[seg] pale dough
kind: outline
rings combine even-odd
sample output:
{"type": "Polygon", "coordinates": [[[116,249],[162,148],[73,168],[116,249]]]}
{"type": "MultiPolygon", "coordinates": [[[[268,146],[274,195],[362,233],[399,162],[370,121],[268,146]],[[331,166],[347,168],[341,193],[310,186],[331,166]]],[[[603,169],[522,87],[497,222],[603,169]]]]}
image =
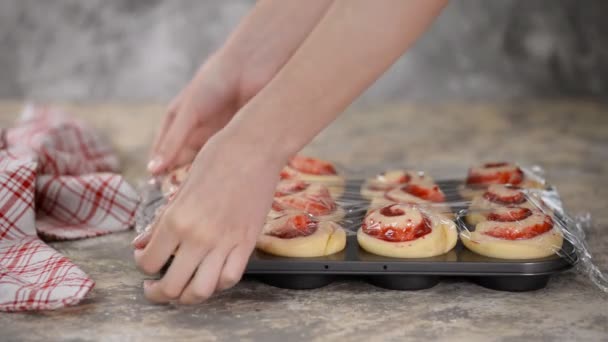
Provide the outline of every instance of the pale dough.
{"type": "MultiPolygon", "coordinates": [[[[513,184],[523,188],[538,189],[542,189],[546,187],[543,181],[536,176],[528,174],[515,164],[510,163],[506,163],[506,165],[498,167],[493,167],[477,166],[470,168],[468,178],[471,173],[482,175],[491,175],[500,172],[521,172],[523,179],[519,184],[513,184]]],[[[459,186],[459,192],[462,197],[469,200],[475,197],[483,194],[488,186],[495,183],[490,182],[483,184],[484,183],[468,185],[467,184],[459,186]]]]}
{"type": "MultiPolygon", "coordinates": [[[[470,205],[465,218],[466,222],[471,225],[475,225],[482,221],[486,221],[486,214],[493,209],[498,208],[506,207],[507,205],[493,202],[485,198],[484,195],[487,192],[493,193],[502,196],[511,196],[522,192],[515,189],[510,189],[503,185],[495,184],[488,187],[488,189],[482,193],[474,197],[470,205]]],[[[533,209],[539,209],[526,198],[525,202],[512,205],[514,207],[533,209]]]]}
{"type": "MultiPolygon", "coordinates": [[[[335,210],[331,213],[327,215],[313,216],[320,221],[329,221],[338,222],[345,218],[346,213],[344,209],[339,206],[337,206],[335,210]]],[[[271,209],[267,216],[267,220],[271,220],[287,215],[295,213],[300,213],[304,211],[297,209],[287,209],[284,211],[276,211],[271,209]]]]}
{"type": "Polygon", "coordinates": [[[337,174],[317,174],[304,172],[297,166],[311,166],[314,170],[314,163],[321,167],[326,166],[330,168],[332,173],[336,172],[334,165],[330,162],[321,159],[299,155],[296,155],[290,159],[289,163],[283,169],[281,173],[282,177],[287,177],[291,179],[299,179],[311,183],[317,183],[322,184],[328,187],[333,198],[338,199],[344,194],[345,182],[345,178],[337,174]]]}
{"type": "Polygon", "coordinates": [[[281,224],[280,219],[267,223],[255,246],[260,250],[273,255],[288,257],[319,257],[334,254],[343,250],[346,245],[346,234],[343,228],[335,222],[319,222],[317,230],[312,234],[308,236],[285,239],[266,234],[272,230],[274,224],[281,224]]]}
{"type": "Polygon", "coordinates": [[[386,192],[385,196],[373,198],[370,204],[370,209],[368,213],[372,210],[383,207],[387,205],[395,203],[410,204],[417,204],[432,211],[443,214],[447,216],[452,216],[453,214],[450,208],[445,204],[428,201],[401,190],[401,187],[398,187],[386,192]]]}
{"type": "Polygon", "coordinates": [[[512,227],[514,224],[524,226],[528,226],[544,219],[545,214],[537,211],[531,216],[521,221],[513,222],[501,222],[485,221],[477,224],[475,231],[461,231],[460,237],[464,245],[470,250],[478,254],[490,257],[505,259],[532,259],[546,257],[554,254],[561,249],[563,242],[563,236],[560,230],[554,225],[552,229],[535,237],[528,239],[511,240],[498,238],[484,234],[487,231],[496,227],[512,227]]]}
{"type": "MultiPolygon", "coordinates": [[[[301,191],[281,197],[275,197],[275,201],[280,205],[286,201],[296,199],[305,201],[309,198],[326,198],[325,200],[330,202],[334,205],[335,209],[327,215],[314,215],[314,213],[308,213],[323,221],[339,221],[343,219],[345,215],[345,211],[335,202],[333,197],[328,193],[329,189],[324,185],[316,183],[317,184],[309,184],[307,188],[301,191]]],[[[285,212],[272,210],[267,214],[270,219],[282,216],[287,212],[297,212],[306,211],[306,208],[290,208],[289,205],[285,205],[285,212]]]]}
{"type": "Polygon", "coordinates": [[[370,200],[383,196],[385,192],[390,190],[398,186],[409,183],[422,184],[430,182],[434,184],[434,180],[428,175],[422,172],[418,172],[406,170],[389,170],[372,178],[367,178],[361,188],[361,196],[370,200]],[[408,180],[404,182],[404,178],[408,180]]]}
{"type": "Polygon", "coordinates": [[[293,175],[294,179],[302,180],[302,181],[313,184],[321,184],[327,187],[331,195],[335,199],[339,198],[344,194],[345,182],[345,178],[339,175],[320,175],[308,174],[300,172],[288,166],[283,169],[290,173],[288,174],[293,175]]]}
{"type": "MultiPolygon", "coordinates": [[[[458,190],[461,196],[465,199],[470,200],[475,197],[483,195],[486,190],[488,185],[479,185],[467,186],[466,184],[458,186],[458,190]]],[[[525,178],[518,186],[525,189],[545,189],[546,185],[544,183],[534,180],[525,178]]]]}

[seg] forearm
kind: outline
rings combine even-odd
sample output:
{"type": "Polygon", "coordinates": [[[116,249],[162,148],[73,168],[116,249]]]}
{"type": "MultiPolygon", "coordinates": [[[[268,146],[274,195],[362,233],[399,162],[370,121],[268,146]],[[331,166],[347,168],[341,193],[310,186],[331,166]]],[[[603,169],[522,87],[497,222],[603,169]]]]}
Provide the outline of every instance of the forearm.
{"type": "Polygon", "coordinates": [[[242,141],[263,147],[268,145],[268,152],[286,157],[298,151],[335,118],[362,92],[374,82],[423,32],[446,4],[444,0],[390,0],[379,1],[357,0],[336,0],[318,24],[287,63],[268,85],[244,107],[239,112],[226,128],[227,134],[239,136],[242,141]]]}
{"type": "Polygon", "coordinates": [[[260,0],[234,31],[219,51],[220,59],[224,59],[226,64],[233,68],[238,68],[242,70],[241,78],[247,81],[265,84],[278,72],[301,44],[323,16],[334,0],[325,0],[303,1],[297,0],[260,0]]]}

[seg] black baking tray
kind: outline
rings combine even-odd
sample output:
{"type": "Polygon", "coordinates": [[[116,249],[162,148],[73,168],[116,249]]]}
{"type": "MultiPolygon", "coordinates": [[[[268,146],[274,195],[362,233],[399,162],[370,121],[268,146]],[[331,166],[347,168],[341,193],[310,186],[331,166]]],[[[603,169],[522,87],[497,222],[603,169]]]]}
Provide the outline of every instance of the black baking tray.
{"type": "MultiPolygon", "coordinates": [[[[345,249],[333,255],[315,258],[292,258],[275,256],[256,250],[250,258],[245,274],[273,286],[292,289],[312,289],[322,287],[340,278],[351,277],[362,278],[379,287],[396,290],[419,290],[433,287],[446,277],[455,277],[467,279],[487,288],[504,291],[529,291],[544,288],[552,275],[570,269],[577,261],[575,250],[569,242],[565,240],[560,253],[545,258],[524,260],[510,260],[498,259],[482,256],[468,250],[459,242],[453,250],[443,255],[429,258],[411,259],[388,258],[369,253],[359,247],[355,235],[349,235],[345,249]]],[[[449,180],[437,182],[445,193],[448,202],[463,203],[457,191],[462,182],[449,180]]],[[[363,217],[364,211],[350,211],[346,218],[351,226],[358,227],[363,217]]],[[[348,181],[346,191],[350,194],[358,194],[361,181],[348,181]]],[[[464,208],[457,205],[451,208],[455,213],[464,208]]],[[[360,197],[359,202],[366,201],[360,197]]]]}

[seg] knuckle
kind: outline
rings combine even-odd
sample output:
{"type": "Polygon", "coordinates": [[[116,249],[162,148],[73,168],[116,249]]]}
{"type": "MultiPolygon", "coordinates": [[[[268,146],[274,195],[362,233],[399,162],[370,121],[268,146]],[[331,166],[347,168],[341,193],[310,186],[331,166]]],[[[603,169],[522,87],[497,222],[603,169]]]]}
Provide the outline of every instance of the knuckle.
{"type": "Polygon", "coordinates": [[[179,236],[183,236],[189,234],[192,226],[183,219],[173,213],[167,212],[165,219],[165,224],[168,230],[173,233],[179,236]]]}
{"type": "Polygon", "coordinates": [[[159,270],[156,266],[149,262],[146,262],[144,258],[136,258],[135,263],[136,261],[136,266],[144,273],[149,275],[157,273],[159,270]]]}
{"type": "Polygon", "coordinates": [[[158,270],[155,266],[148,263],[149,264],[144,264],[140,266],[140,269],[146,274],[152,275],[158,272],[158,270]]]}
{"type": "Polygon", "coordinates": [[[210,288],[205,286],[198,286],[193,289],[192,294],[194,298],[198,301],[203,301],[211,297],[213,293],[213,289],[210,288]]]}
{"type": "Polygon", "coordinates": [[[170,299],[175,299],[179,297],[181,293],[180,289],[174,286],[162,286],[160,289],[161,294],[166,297],[170,299]]]}
{"type": "Polygon", "coordinates": [[[241,279],[241,275],[236,272],[232,271],[231,272],[227,272],[223,274],[220,280],[219,287],[220,290],[224,290],[232,287],[236,285],[241,279]]]}

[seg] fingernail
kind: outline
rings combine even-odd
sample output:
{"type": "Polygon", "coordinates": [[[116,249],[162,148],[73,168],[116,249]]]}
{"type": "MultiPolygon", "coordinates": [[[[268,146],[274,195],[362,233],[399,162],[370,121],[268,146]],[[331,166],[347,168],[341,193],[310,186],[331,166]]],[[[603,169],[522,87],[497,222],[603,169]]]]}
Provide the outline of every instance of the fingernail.
{"type": "Polygon", "coordinates": [[[142,245],[142,243],[149,233],[150,227],[151,226],[147,226],[142,233],[141,233],[135,237],[131,243],[131,245],[138,249],[145,247],[145,246],[142,245]]]}
{"type": "Polygon", "coordinates": [[[136,248],[138,248],[138,244],[143,238],[146,233],[147,232],[144,232],[138,235],[132,240],[131,245],[135,247],[136,248]]]}
{"type": "Polygon", "coordinates": [[[145,290],[150,288],[154,282],[155,281],[149,280],[144,280],[143,282],[143,286],[145,290]]]}
{"type": "Polygon", "coordinates": [[[148,171],[153,172],[157,172],[162,163],[162,161],[160,157],[154,157],[153,159],[149,161],[148,166],[147,164],[148,171]]]}

